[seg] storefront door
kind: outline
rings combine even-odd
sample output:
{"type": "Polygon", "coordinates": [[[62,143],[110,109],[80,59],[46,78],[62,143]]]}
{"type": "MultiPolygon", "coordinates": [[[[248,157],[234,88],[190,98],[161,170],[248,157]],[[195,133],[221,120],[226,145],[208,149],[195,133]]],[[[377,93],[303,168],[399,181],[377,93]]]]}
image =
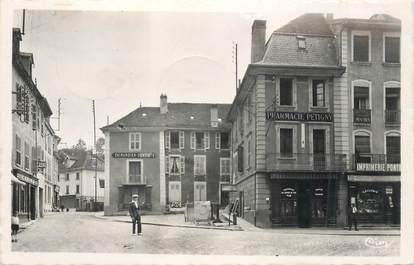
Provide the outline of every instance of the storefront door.
{"type": "Polygon", "coordinates": [[[282,181],[281,183],[280,198],[281,198],[280,203],[281,201],[280,210],[280,220],[282,224],[295,225],[297,225],[297,208],[296,187],[296,183],[291,181],[287,181],[287,182],[282,181]]]}
{"type": "Polygon", "coordinates": [[[306,180],[301,180],[303,181],[298,181],[297,196],[297,200],[298,210],[297,214],[299,227],[307,228],[312,226],[312,186],[310,181],[306,180]]]}

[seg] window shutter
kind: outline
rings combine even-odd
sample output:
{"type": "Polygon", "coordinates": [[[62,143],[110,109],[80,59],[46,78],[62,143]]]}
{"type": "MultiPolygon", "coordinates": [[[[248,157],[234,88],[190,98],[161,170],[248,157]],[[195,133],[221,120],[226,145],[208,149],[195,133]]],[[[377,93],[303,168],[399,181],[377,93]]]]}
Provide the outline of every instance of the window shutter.
{"type": "Polygon", "coordinates": [[[196,141],[195,136],[195,132],[191,132],[191,141],[190,145],[191,149],[195,150],[193,149],[195,149],[195,139],[196,141]]]}
{"type": "Polygon", "coordinates": [[[204,143],[205,149],[209,149],[210,147],[210,141],[209,132],[205,132],[204,135],[204,143]]]}
{"type": "Polygon", "coordinates": [[[165,145],[166,149],[170,149],[170,131],[169,131],[167,132],[166,133],[166,141],[165,145]]]}
{"type": "Polygon", "coordinates": [[[219,132],[216,132],[215,137],[215,147],[216,149],[220,149],[221,147],[220,145],[221,137],[219,132]]]}
{"type": "Polygon", "coordinates": [[[180,149],[184,149],[185,140],[184,137],[184,131],[180,131],[179,134],[179,143],[180,149]]]}
{"type": "Polygon", "coordinates": [[[180,164],[181,168],[180,169],[180,173],[183,174],[185,173],[185,158],[186,157],[182,156],[180,158],[180,164]]]}
{"type": "Polygon", "coordinates": [[[170,157],[166,156],[166,170],[165,171],[168,175],[170,173],[169,162],[169,158],[170,157]]]}

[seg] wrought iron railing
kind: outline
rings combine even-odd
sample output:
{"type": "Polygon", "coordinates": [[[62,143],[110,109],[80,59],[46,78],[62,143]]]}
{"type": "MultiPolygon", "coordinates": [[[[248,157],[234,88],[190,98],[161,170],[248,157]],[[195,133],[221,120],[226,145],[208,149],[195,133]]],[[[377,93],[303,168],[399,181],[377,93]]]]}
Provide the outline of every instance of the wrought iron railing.
{"type": "Polygon", "coordinates": [[[279,170],[288,171],[292,170],[293,171],[297,170],[304,171],[343,171],[349,168],[349,162],[346,154],[324,154],[302,153],[292,153],[288,154],[278,153],[268,153],[266,156],[266,166],[268,171],[272,171],[279,170]]]}
{"type": "Polygon", "coordinates": [[[353,109],[353,122],[357,124],[370,124],[371,122],[371,110],[369,109],[353,109]]]}
{"type": "Polygon", "coordinates": [[[400,164],[400,154],[369,154],[362,153],[358,154],[354,154],[352,159],[353,169],[357,169],[357,164],[378,164],[380,165],[385,164],[383,165],[390,164],[400,164]]]}

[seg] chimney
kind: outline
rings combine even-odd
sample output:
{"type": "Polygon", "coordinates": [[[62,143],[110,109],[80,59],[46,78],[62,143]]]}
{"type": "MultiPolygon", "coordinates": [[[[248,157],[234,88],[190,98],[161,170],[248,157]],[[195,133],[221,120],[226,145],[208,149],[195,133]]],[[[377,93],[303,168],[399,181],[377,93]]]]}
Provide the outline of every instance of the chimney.
{"type": "Polygon", "coordinates": [[[251,54],[251,63],[255,63],[261,61],[263,58],[265,50],[266,27],[266,21],[264,20],[256,20],[253,22],[252,29],[252,33],[251,54]]]}
{"type": "Polygon", "coordinates": [[[162,114],[166,114],[168,112],[168,108],[167,95],[163,94],[161,94],[160,97],[160,113],[162,114]]]}
{"type": "Polygon", "coordinates": [[[326,16],[326,20],[327,22],[331,22],[333,19],[334,18],[333,13],[327,13],[326,16]]]}
{"type": "Polygon", "coordinates": [[[217,104],[213,104],[210,109],[210,117],[211,127],[218,127],[218,108],[217,104]]]}

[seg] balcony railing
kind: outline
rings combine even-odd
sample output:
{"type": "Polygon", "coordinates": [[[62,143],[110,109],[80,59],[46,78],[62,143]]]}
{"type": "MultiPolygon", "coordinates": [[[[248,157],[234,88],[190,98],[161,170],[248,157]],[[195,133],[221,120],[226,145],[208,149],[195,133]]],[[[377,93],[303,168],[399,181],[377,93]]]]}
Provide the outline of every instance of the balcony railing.
{"type": "Polygon", "coordinates": [[[280,153],[269,153],[266,158],[267,166],[268,171],[311,171],[343,171],[347,169],[348,165],[347,156],[343,154],[323,154],[301,153],[284,154],[280,153]]]}
{"type": "Polygon", "coordinates": [[[400,124],[400,111],[398,110],[385,110],[385,122],[388,124],[400,124]]]}
{"type": "Polygon", "coordinates": [[[400,163],[400,154],[354,154],[352,161],[352,169],[358,171],[399,171],[400,163]]]}
{"type": "Polygon", "coordinates": [[[353,109],[353,122],[356,124],[371,124],[371,110],[369,109],[353,109]]]}

